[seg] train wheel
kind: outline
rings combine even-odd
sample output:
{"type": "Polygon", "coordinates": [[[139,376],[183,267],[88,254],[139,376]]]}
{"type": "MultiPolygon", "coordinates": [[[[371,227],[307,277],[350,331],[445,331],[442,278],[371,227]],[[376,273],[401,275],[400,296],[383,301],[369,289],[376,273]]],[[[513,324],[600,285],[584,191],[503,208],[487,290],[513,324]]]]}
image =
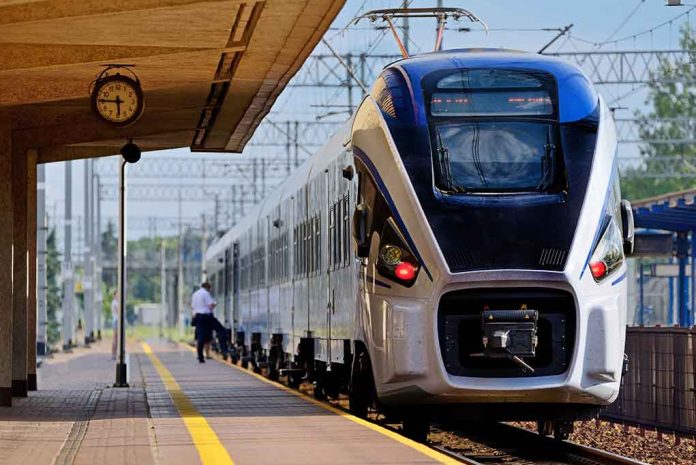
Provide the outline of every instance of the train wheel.
{"type": "Polygon", "coordinates": [[[545,436],[549,436],[553,434],[553,422],[549,421],[540,420],[538,421],[537,422],[537,431],[539,435],[545,436]]]}
{"type": "Polygon", "coordinates": [[[403,416],[403,435],[417,442],[426,442],[429,430],[430,421],[426,414],[419,412],[409,412],[403,416]]]}
{"type": "Polygon", "coordinates": [[[324,374],[324,389],[326,396],[330,398],[335,400],[339,398],[340,390],[340,385],[339,374],[334,371],[325,371],[324,374]]]}
{"type": "Polygon", "coordinates": [[[567,440],[574,429],[574,423],[571,421],[555,421],[553,427],[553,434],[555,439],[560,441],[563,440],[567,440]]]}
{"type": "Polygon", "coordinates": [[[324,370],[320,372],[316,373],[315,377],[313,394],[314,398],[321,401],[325,401],[327,399],[326,386],[326,374],[324,370]]]}
{"type": "Polygon", "coordinates": [[[351,372],[351,379],[349,385],[349,409],[352,414],[360,418],[366,418],[370,406],[374,397],[374,387],[369,356],[364,348],[358,352],[355,358],[351,372]]]}
{"type": "Polygon", "coordinates": [[[241,366],[244,369],[248,369],[249,363],[247,359],[242,359],[241,366]]]}
{"type": "Polygon", "coordinates": [[[298,374],[288,374],[288,386],[293,389],[298,389],[302,382],[302,376],[298,374]]]}
{"type": "Polygon", "coordinates": [[[279,353],[280,351],[278,346],[272,346],[269,353],[268,362],[268,378],[273,381],[277,381],[279,377],[279,370],[282,363],[282,357],[279,353]]]}

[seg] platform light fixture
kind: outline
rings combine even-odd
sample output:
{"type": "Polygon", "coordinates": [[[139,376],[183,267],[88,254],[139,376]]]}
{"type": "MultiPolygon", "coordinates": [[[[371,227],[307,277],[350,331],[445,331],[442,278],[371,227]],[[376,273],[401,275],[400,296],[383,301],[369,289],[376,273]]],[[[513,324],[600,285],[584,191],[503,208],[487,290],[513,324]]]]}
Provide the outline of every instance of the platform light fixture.
{"type": "Polygon", "coordinates": [[[121,156],[119,174],[119,224],[118,247],[119,251],[118,266],[118,288],[119,304],[118,329],[118,355],[116,367],[116,376],[114,387],[128,387],[127,364],[125,354],[125,318],[126,314],[125,307],[127,291],[126,286],[126,246],[127,242],[126,233],[126,185],[125,181],[126,167],[127,163],[135,163],[141,159],[141,150],[139,146],[134,143],[130,138],[127,143],[120,150],[121,156]]]}

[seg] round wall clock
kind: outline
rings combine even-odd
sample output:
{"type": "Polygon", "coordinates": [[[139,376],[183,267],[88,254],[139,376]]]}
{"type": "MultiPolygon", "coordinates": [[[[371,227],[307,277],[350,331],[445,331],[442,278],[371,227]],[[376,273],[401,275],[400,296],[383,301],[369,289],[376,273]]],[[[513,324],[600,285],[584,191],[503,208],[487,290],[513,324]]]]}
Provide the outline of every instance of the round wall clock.
{"type": "Polygon", "coordinates": [[[114,126],[123,127],[134,123],[142,115],[144,108],[144,102],[143,93],[139,81],[135,78],[118,73],[109,75],[104,75],[108,69],[101,73],[94,83],[91,93],[91,103],[93,111],[102,120],[114,126]]]}

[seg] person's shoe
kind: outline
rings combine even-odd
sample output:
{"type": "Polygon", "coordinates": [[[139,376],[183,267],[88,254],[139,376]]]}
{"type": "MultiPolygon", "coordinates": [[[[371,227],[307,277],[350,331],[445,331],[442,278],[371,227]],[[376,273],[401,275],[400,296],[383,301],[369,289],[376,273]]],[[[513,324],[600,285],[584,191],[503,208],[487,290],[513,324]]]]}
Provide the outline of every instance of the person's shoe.
{"type": "Polygon", "coordinates": [[[212,358],[213,357],[209,355],[207,356],[206,357],[207,360],[211,360],[212,358]]]}
{"type": "Polygon", "coordinates": [[[199,361],[198,359],[199,363],[205,363],[205,359],[199,359],[199,361]]]}

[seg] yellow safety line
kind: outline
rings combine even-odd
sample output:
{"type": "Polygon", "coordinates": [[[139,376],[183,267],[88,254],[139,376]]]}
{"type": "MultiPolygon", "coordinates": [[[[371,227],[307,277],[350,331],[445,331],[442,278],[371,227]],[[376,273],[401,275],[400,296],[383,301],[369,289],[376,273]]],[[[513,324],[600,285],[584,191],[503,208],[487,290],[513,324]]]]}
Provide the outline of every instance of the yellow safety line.
{"type": "Polygon", "coordinates": [[[162,380],[186,426],[199,455],[202,465],[234,465],[233,461],[218,437],[205,418],[198,411],[183,391],[171,373],[154,353],[149,345],[143,342],[142,346],[145,353],[149,358],[162,380]]]}
{"type": "MultiPolygon", "coordinates": [[[[373,430],[398,442],[418,451],[423,454],[440,463],[448,465],[461,465],[461,461],[456,460],[423,444],[410,439],[391,430],[366,420],[353,415],[324,402],[319,401],[279,383],[270,380],[258,374],[240,367],[234,364],[224,364],[230,366],[247,374],[255,377],[263,382],[274,386],[302,399],[340,416],[373,430]]],[[[183,346],[195,353],[196,349],[186,344],[183,346]]]]}

